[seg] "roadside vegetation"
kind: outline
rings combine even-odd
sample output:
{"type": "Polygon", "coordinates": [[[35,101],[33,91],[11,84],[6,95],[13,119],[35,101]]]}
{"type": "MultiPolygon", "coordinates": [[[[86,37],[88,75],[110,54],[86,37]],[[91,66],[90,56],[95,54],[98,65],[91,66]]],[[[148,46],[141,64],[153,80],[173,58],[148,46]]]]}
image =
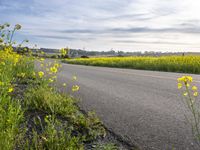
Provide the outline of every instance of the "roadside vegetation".
{"type": "Polygon", "coordinates": [[[160,57],[109,57],[91,58],[87,58],[67,59],[62,61],[64,62],[74,64],[86,65],[97,66],[111,67],[122,68],[138,69],[145,70],[166,71],[167,72],[175,72],[188,73],[199,74],[200,72],[200,56],[162,56],[160,57]]]}
{"type": "MultiPolygon", "coordinates": [[[[41,150],[45,149],[52,150],[78,150],[87,149],[89,144],[90,149],[113,150],[118,149],[114,144],[106,143],[104,144],[100,143],[93,147],[91,143],[98,139],[106,136],[106,132],[100,120],[96,117],[95,113],[90,112],[84,115],[79,109],[77,105],[77,100],[70,96],[59,93],[57,89],[52,85],[56,80],[56,74],[61,66],[58,62],[50,63],[45,63],[44,58],[38,58],[32,57],[31,51],[26,51],[26,53],[17,53],[13,48],[13,41],[14,33],[22,27],[18,24],[11,30],[9,24],[0,25],[0,149],[4,150],[23,149],[32,149],[41,150]],[[34,67],[34,62],[38,62],[41,68],[36,71],[34,67]]],[[[76,93],[79,89],[78,85],[74,85],[71,90],[76,93]]],[[[66,84],[64,83],[62,88],[66,88],[66,84]]],[[[62,55],[66,53],[63,50],[62,55]]]]}
{"type": "Polygon", "coordinates": [[[198,99],[199,91],[198,93],[198,88],[193,82],[193,78],[190,76],[183,76],[180,78],[178,78],[178,88],[181,92],[183,96],[183,101],[184,105],[189,112],[189,114],[185,114],[186,119],[189,124],[192,128],[192,132],[194,136],[195,140],[200,148],[200,103],[198,99]]]}

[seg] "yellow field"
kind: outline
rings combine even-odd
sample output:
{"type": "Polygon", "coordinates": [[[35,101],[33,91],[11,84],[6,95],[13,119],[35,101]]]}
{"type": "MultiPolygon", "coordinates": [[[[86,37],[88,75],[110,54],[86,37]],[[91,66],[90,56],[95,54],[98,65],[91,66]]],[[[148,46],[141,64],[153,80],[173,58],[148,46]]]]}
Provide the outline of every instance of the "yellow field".
{"type": "Polygon", "coordinates": [[[90,58],[80,58],[67,60],[63,61],[72,64],[90,65],[95,66],[118,67],[116,68],[129,68],[136,69],[151,70],[164,71],[173,72],[177,72],[190,73],[199,74],[200,72],[200,56],[164,56],[160,57],[110,57],[90,58]]]}

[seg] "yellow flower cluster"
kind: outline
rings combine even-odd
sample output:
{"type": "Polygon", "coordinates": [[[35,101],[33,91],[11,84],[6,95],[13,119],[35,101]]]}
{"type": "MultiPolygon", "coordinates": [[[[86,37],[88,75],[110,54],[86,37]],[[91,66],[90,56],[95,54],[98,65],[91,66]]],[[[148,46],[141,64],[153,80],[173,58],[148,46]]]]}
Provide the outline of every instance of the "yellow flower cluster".
{"type": "Polygon", "coordinates": [[[54,66],[50,68],[50,71],[53,73],[57,73],[58,70],[57,67],[54,66]]]}
{"type": "Polygon", "coordinates": [[[62,48],[60,51],[62,56],[65,56],[67,54],[68,50],[69,49],[62,48]]]}
{"type": "Polygon", "coordinates": [[[192,80],[194,79],[190,76],[183,76],[180,78],[178,78],[178,82],[185,82],[186,83],[194,81],[192,80]]]}
{"type": "Polygon", "coordinates": [[[38,75],[41,79],[44,75],[44,72],[40,71],[39,70],[38,75]]]}
{"type": "Polygon", "coordinates": [[[75,76],[73,76],[73,80],[77,80],[77,77],[75,76]]]}
{"type": "Polygon", "coordinates": [[[9,83],[4,82],[0,81],[0,87],[1,91],[3,88],[5,90],[9,93],[13,92],[14,90],[13,86],[9,83]]]}
{"type": "Polygon", "coordinates": [[[188,96],[191,91],[192,90],[194,98],[195,97],[199,96],[198,95],[198,90],[197,92],[198,88],[196,86],[192,86],[191,90],[190,88],[189,90],[190,84],[191,83],[193,82],[193,78],[190,76],[182,76],[182,77],[177,79],[178,81],[178,85],[177,83],[178,89],[181,89],[183,86],[184,85],[186,89],[186,91],[184,91],[183,95],[186,96],[188,96]]]}
{"type": "Polygon", "coordinates": [[[74,85],[73,87],[72,85],[72,91],[74,92],[78,91],[80,87],[78,85],[74,85]]]}
{"type": "Polygon", "coordinates": [[[11,86],[8,90],[9,93],[13,92],[14,90],[11,86]]]}
{"type": "Polygon", "coordinates": [[[10,63],[14,65],[14,66],[18,63],[22,56],[20,56],[20,55],[13,52],[13,48],[10,46],[6,47],[2,50],[4,51],[0,51],[0,63],[1,65],[5,65],[5,63],[9,61],[10,62],[12,62],[10,63]]]}
{"type": "MultiPolygon", "coordinates": [[[[18,62],[22,59],[22,56],[18,54],[13,51],[13,47],[11,46],[4,46],[0,51],[0,77],[2,81],[0,81],[0,88],[1,88],[0,92],[7,91],[9,93],[13,92],[14,91],[14,87],[11,84],[11,80],[15,80],[10,78],[13,76],[11,75],[8,77],[7,71],[12,71],[13,67],[15,67],[18,62]]],[[[17,74],[17,77],[25,77],[25,73],[22,72],[17,74]]],[[[14,72],[9,72],[12,73],[14,72]]]]}
{"type": "MultiPolygon", "coordinates": [[[[55,60],[54,62],[50,61],[51,62],[44,62],[45,59],[43,58],[39,58],[38,60],[40,63],[41,71],[37,72],[37,76],[41,79],[45,81],[47,81],[47,83],[51,83],[55,82],[57,77],[56,75],[58,72],[60,70],[58,69],[62,67],[61,64],[57,63],[59,62],[55,60]],[[42,78],[45,76],[47,78],[42,78]]],[[[79,90],[81,88],[77,85],[73,85],[71,89],[73,93],[74,92],[75,92],[79,90]]],[[[77,79],[78,78],[74,75],[72,78],[73,81],[76,81],[77,79]]],[[[63,52],[62,54],[66,54],[66,49],[61,49],[62,53],[63,52]]],[[[67,87],[67,84],[65,83],[62,84],[63,87],[67,87]]]]}

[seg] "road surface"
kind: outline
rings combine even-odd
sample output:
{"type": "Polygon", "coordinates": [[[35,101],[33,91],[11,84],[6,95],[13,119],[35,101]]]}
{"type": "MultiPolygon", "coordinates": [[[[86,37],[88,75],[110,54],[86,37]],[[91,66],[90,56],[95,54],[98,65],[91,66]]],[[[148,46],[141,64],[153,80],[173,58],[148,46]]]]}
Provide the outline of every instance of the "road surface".
{"type": "MultiPolygon", "coordinates": [[[[154,150],[171,150],[173,149],[182,150],[189,149],[187,150],[197,149],[191,133],[191,128],[187,123],[184,114],[188,114],[182,102],[181,92],[177,88],[177,78],[182,76],[184,74],[152,71],[147,71],[128,69],[123,69],[100,67],[85,66],[77,65],[63,64],[63,67],[61,71],[58,75],[58,83],[71,83],[80,85],[80,91],[74,95],[80,98],[80,107],[85,110],[88,111],[94,110],[101,119],[107,128],[116,134],[121,136],[124,140],[136,145],[141,149],[154,150]],[[72,82],[72,76],[77,75],[77,81],[72,82]]],[[[196,75],[192,75],[197,82],[194,83],[198,85],[200,80],[200,76],[196,75]]]]}

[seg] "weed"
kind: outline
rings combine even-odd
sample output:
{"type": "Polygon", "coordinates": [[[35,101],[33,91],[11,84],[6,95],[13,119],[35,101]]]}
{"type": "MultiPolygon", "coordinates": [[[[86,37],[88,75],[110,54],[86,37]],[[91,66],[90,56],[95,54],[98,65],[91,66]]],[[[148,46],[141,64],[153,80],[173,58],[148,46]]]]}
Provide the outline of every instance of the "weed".
{"type": "Polygon", "coordinates": [[[184,76],[180,78],[178,78],[178,89],[182,90],[182,93],[184,97],[184,103],[186,107],[189,111],[191,115],[185,115],[188,122],[192,127],[192,131],[195,138],[198,144],[200,144],[200,113],[199,108],[200,106],[198,101],[197,100],[198,92],[198,88],[196,86],[192,85],[193,79],[191,76],[184,76]]]}

